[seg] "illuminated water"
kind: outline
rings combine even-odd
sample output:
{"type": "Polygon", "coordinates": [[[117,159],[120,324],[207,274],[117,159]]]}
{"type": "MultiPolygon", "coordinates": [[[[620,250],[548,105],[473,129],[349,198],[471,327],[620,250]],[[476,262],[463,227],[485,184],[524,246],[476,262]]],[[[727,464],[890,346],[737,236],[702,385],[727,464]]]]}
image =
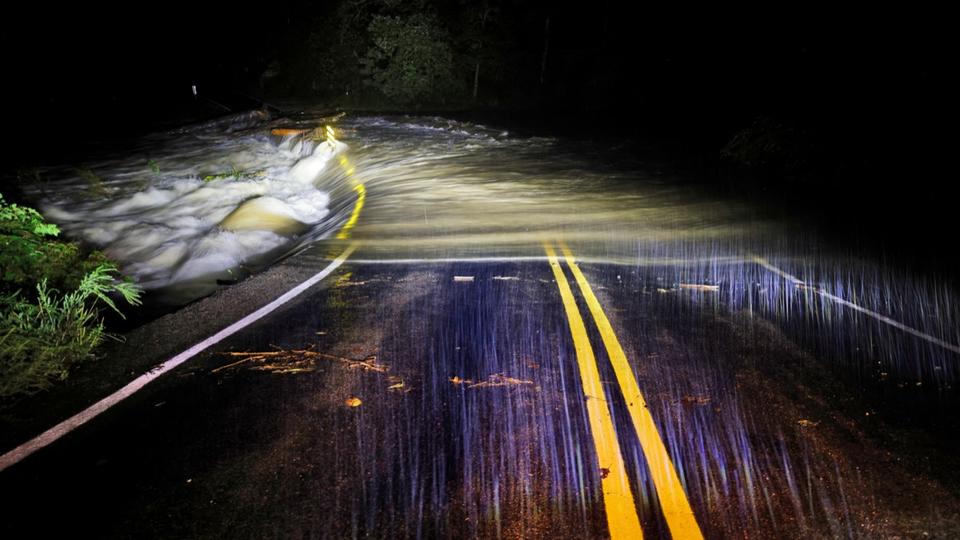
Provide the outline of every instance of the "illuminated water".
{"type": "MultiPolygon", "coordinates": [[[[327,236],[348,218],[357,182],[365,184],[370,196],[354,235],[367,244],[367,257],[540,256],[540,241],[562,231],[567,238],[605,241],[635,238],[719,238],[743,233],[744,224],[735,209],[691,198],[666,182],[642,172],[587,159],[594,150],[547,138],[518,138],[506,132],[435,118],[347,118],[338,125],[338,142],[315,142],[297,137],[272,137],[267,125],[241,131],[184,131],[144,140],[138,151],[73,168],[44,171],[47,184],[36,189],[44,214],[71,235],[104,250],[147,289],[176,287],[182,298],[187,287],[204,295],[217,280],[231,280],[310,241],[327,236]]],[[[323,119],[303,116],[296,123],[315,128],[323,119]]]]}

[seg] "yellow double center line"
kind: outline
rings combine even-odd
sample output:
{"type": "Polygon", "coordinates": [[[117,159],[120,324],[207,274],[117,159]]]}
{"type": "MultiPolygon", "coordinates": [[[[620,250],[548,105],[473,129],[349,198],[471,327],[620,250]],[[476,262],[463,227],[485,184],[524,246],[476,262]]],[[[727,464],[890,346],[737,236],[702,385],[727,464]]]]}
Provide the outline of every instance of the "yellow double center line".
{"type": "MultiPolygon", "coordinates": [[[[642,531],[610,412],[599,377],[599,372],[584,324],[571,289],[553,247],[545,244],[545,249],[560,292],[570,325],[587,405],[588,415],[602,477],[602,488],[610,536],[614,539],[642,539],[642,531]]],[[[665,447],[621,346],[604,312],[585,277],[575,263],[573,255],[565,245],[561,245],[565,260],[577,283],[598,328],[628,408],[633,425],[645,456],[663,513],[673,539],[699,539],[703,537],[671,459],[665,447]]]]}
{"type": "Polygon", "coordinates": [[[355,168],[350,162],[346,155],[341,154],[338,159],[347,176],[353,184],[353,188],[357,195],[357,199],[350,217],[341,229],[337,236],[337,239],[344,240],[350,238],[352,230],[356,224],[365,203],[366,193],[366,188],[363,182],[362,182],[355,177],[355,168]]]}

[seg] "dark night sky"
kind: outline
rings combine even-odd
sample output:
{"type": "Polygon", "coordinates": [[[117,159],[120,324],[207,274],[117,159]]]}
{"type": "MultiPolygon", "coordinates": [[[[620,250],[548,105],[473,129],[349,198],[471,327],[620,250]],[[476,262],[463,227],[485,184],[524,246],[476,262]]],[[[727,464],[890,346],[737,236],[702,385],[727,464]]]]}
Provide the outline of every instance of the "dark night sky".
{"type": "Polygon", "coordinates": [[[218,6],[208,4],[201,10],[187,4],[157,3],[149,7],[142,4],[127,4],[123,7],[93,7],[76,5],[48,10],[41,7],[23,16],[5,37],[11,42],[5,45],[5,64],[11,67],[19,84],[7,89],[26,103],[38,105],[46,101],[101,104],[114,98],[122,101],[128,97],[162,98],[169,93],[188,92],[190,82],[201,77],[234,77],[241,83],[245,66],[255,70],[272,36],[282,31],[287,19],[284,10],[254,11],[225,4],[218,6]]]}

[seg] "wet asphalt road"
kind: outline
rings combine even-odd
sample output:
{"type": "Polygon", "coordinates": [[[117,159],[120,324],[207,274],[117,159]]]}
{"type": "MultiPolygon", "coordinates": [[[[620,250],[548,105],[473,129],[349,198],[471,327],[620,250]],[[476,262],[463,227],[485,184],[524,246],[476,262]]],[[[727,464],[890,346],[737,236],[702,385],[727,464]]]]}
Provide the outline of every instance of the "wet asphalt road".
{"type": "MultiPolygon", "coordinates": [[[[550,264],[546,260],[389,265],[348,262],[307,294],[177,369],[80,429],[1,474],[0,483],[1,533],[6,539],[62,535],[115,538],[289,538],[408,537],[603,538],[611,533],[602,482],[611,471],[600,466],[568,318],[550,264]],[[296,349],[318,354],[246,360],[230,353],[296,349]]],[[[790,334],[757,313],[729,308],[720,291],[665,288],[656,282],[657,269],[584,262],[581,267],[618,337],[705,538],[950,537],[960,532],[960,508],[935,445],[922,446],[908,428],[875,429],[859,400],[790,334]]],[[[594,351],[637,517],[646,538],[671,538],[645,452],[637,439],[607,351],[580,289],[571,287],[594,351]]],[[[322,267],[329,248],[317,247],[281,264],[294,275],[322,267]]],[[[168,352],[143,345],[143,362],[158,361],[168,352]]],[[[204,333],[186,323],[171,342],[204,333]]]]}

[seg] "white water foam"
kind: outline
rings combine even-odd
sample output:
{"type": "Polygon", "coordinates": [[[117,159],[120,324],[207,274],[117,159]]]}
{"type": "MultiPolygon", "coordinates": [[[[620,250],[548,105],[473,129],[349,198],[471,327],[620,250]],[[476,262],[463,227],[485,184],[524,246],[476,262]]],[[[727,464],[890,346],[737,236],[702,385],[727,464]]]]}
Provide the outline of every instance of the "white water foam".
{"type": "Polygon", "coordinates": [[[148,290],[200,280],[212,285],[217,279],[234,277],[244,266],[295,241],[297,237],[323,221],[329,214],[330,197],[320,180],[331,159],[346,149],[346,144],[333,140],[317,144],[289,137],[278,145],[263,132],[258,134],[182,135],[147,150],[149,159],[142,153],[91,165],[96,176],[79,173],[58,182],[41,204],[42,212],[70,236],[87,242],[122,263],[123,270],[148,290]],[[205,175],[222,175],[212,179],[205,175]]]}

